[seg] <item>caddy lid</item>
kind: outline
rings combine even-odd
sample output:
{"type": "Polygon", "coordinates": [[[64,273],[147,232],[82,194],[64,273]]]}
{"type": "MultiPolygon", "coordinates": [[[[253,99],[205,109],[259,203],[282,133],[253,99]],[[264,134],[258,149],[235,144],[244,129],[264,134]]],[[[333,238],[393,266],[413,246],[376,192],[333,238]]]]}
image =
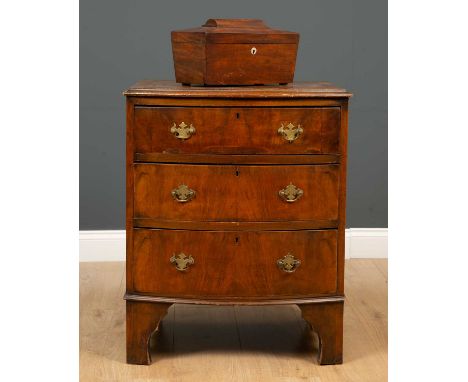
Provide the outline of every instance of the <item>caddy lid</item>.
{"type": "Polygon", "coordinates": [[[297,44],[299,40],[299,33],[273,29],[269,27],[261,19],[209,19],[200,27],[174,31],[171,33],[172,43],[231,43],[239,44],[244,43],[293,44],[297,44]]]}

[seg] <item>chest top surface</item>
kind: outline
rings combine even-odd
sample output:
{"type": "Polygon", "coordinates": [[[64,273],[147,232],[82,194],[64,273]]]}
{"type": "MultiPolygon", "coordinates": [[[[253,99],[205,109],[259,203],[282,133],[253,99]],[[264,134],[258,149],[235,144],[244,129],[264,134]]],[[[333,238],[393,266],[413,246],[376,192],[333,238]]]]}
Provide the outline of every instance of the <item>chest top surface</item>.
{"type": "Polygon", "coordinates": [[[285,85],[268,85],[246,86],[227,87],[219,86],[190,86],[179,84],[174,81],[148,80],[142,80],[125,90],[123,94],[130,97],[169,97],[208,98],[348,98],[353,95],[345,89],[337,87],[328,82],[296,82],[285,85]]]}

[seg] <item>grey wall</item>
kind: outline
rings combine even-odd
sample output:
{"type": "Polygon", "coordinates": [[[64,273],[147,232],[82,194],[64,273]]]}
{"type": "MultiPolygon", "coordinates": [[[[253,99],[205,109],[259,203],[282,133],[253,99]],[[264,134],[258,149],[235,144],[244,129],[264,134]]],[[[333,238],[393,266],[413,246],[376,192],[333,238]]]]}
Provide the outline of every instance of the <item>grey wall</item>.
{"type": "Polygon", "coordinates": [[[208,0],[175,0],[168,2],[149,0],[131,1],[125,0],[80,0],[80,229],[123,229],[125,214],[125,126],[124,97],[120,94],[125,88],[140,79],[174,79],[170,38],[170,30],[199,26],[208,18],[261,18],[270,26],[299,32],[301,34],[295,80],[324,80],[333,82],[354,92],[350,110],[348,200],[347,227],[387,227],[387,1],[371,0],[288,1],[282,0],[257,1],[251,0],[222,1],[208,0]]]}

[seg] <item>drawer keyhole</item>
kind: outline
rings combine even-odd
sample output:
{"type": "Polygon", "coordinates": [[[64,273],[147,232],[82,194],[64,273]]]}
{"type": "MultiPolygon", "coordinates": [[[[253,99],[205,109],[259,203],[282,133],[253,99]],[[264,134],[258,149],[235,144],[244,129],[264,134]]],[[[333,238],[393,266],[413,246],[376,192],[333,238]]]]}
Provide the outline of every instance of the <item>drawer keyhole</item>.
{"type": "Polygon", "coordinates": [[[236,236],[235,239],[235,243],[236,245],[240,243],[239,242],[240,238],[236,236]]]}
{"type": "Polygon", "coordinates": [[[236,118],[239,119],[240,117],[240,113],[236,113],[236,118]]]}
{"type": "Polygon", "coordinates": [[[240,173],[239,168],[236,168],[235,173],[236,176],[239,176],[240,173]]]}

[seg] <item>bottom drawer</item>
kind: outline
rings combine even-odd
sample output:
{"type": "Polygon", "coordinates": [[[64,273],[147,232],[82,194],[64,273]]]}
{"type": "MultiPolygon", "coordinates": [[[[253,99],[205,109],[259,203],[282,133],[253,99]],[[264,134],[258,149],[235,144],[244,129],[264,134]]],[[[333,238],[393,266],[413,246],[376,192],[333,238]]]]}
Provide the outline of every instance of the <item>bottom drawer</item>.
{"type": "Polygon", "coordinates": [[[133,286],[129,286],[129,291],[168,297],[259,297],[312,296],[336,293],[337,283],[337,230],[240,232],[234,231],[203,231],[134,229],[132,271],[133,286]]]}

